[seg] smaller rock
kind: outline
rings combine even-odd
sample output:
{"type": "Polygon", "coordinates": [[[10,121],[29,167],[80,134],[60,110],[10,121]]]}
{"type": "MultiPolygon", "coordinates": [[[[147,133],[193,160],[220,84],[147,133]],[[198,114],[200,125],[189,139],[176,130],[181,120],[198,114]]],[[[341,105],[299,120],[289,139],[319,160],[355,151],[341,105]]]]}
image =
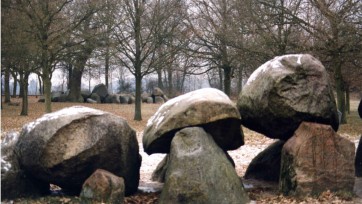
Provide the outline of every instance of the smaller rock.
{"type": "Polygon", "coordinates": [[[120,102],[120,95],[118,94],[110,94],[108,95],[107,95],[104,101],[104,103],[110,103],[119,104],[120,102]]]}
{"type": "Polygon", "coordinates": [[[156,96],[155,99],[155,103],[158,104],[162,104],[166,101],[162,98],[164,97],[156,96]]]}
{"type": "Polygon", "coordinates": [[[135,97],[134,96],[130,96],[128,102],[128,104],[134,104],[135,102],[135,97]]]}
{"type": "Polygon", "coordinates": [[[146,103],[149,96],[150,98],[151,96],[149,93],[145,92],[144,92],[141,94],[142,102],[146,103]]]}
{"type": "Polygon", "coordinates": [[[92,93],[90,97],[90,99],[91,99],[97,102],[97,103],[101,103],[101,97],[96,93],[92,93]]]}
{"type": "Polygon", "coordinates": [[[153,172],[151,178],[152,181],[156,181],[162,183],[166,182],[165,181],[165,176],[167,169],[169,159],[169,155],[167,154],[161,161],[157,166],[156,168],[153,172]]]}
{"type": "Polygon", "coordinates": [[[302,122],[294,134],[284,145],[282,150],[280,179],[279,186],[281,192],[286,195],[292,195],[299,197],[314,195],[318,195],[322,192],[329,190],[349,193],[353,192],[355,177],[353,161],[355,153],[355,145],[350,141],[340,136],[333,130],[331,126],[307,122],[302,122]]]}
{"type": "Polygon", "coordinates": [[[87,97],[86,102],[94,104],[99,103],[97,101],[90,98],[88,98],[87,97]]]}
{"type": "Polygon", "coordinates": [[[59,99],[62,95],[63,95],[65,94],[61,91],[55,91],[51,92],[51,101],[54,102],[60,102],[59,99]]]}
{"type": "Polygon", "coordinates": [[[124,179],[113,174],[105,170],[98,169],[83,183],[82,190],[80,194],[81,201],[87,203],[109,203],[120,204],[124,203],[125,189],[124,179]]]}
{"type": "Polygon", "coordinates": [[[129,100],[129,96],[127,95],[123,95],[119,96],[120,103],[123,104],[128,104],[129,100]]]}
{"type": "Polygon", "coordinates": [[[20,167],[16,154],[14,154],[14,147],[19,138],[19,132],[10,132],[5,135],[3,140],[1,144],[1,195],[2,199],[13,199],[23,197],[28,197],[41,196],[49,193],[49,183],[42,182],[27,175],[20,167]]]}
{"type": "Polygon", "coordinates": [[[155,87],[153,90],[152,95],[155,96],[163,96],[164,94],[164,93],[159,87],[155,87]]]}
{"type": "Polygon", "coordinates": [[[277,182],[279,181],[281,161],[281,153],[283,146],[285,142],[280,140],[275,142],[268,147],[257,155],[251,162],[248,167],[244,176],[245,179],[253,179],[260,180],[277,182]]]}
{"type": "Polygon", "coordinates": [[[153,102],[153,98],[152,97],[148,97],[146,102],[150,104],[154,103],[153,102]]]}
{"type": "Polygon", "coordinates": [[[98,94],[99,97],[100,95],[101,101],[105,101],[104,100],[109,93],[108,94],[108,90],[107,87],[103,84],[100,84],[96,85],[93,89],[92,94],[94,93],[98,94]]]}
{"type": "Polygon", "coordinates": [[[87,98],[89,98],[91,94],[91,92],[87,90],[82,90],[81,93],[82,98],[83,96],[83,101],[86,102],[87,98]]]}

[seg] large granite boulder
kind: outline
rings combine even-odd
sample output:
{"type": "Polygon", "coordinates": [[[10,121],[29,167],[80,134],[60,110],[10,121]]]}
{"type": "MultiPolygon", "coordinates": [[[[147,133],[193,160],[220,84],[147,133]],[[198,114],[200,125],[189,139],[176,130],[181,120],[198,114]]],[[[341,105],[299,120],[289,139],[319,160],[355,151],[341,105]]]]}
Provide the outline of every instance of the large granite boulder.
{"type": "Polygon", "coordinates": [[[301,54],[299,55],[288,55],[276,57],[262,65],[251,75],[240,94],[237,104],[239,110],[242,117],[242,124],[248,128],[263,134],[271,138],[277,138],[283,140],[288,140],[292,135],[302,121],[307,121],[331,125],[335,131],[339,125],[337,109],[330,81],[326,70],[319,60],[307,54],[301,54]]]}
{"type": "Polygon", "coordinates": [[[202,126],[206,131],[212,135],[216,143],[224,150],[232,150],[237,148],[244,144],[243,134],[241,128],[240,115],[237,109],[231,100],[222,92],[216,89],[210,88],[206,88],[190,92],[172,99],[163,104],[153,116],[148,121],[143,136],[143,143],[144,149],[148,154],[157,153],[168,153],[170,149],[170,144],[172,139],[176,132],[183,128],[193,126],[202,126]]]}
{"type": "Polygon", "coordinates": [[[12,199],[22,197],[33,197],[45,195],[49,193],[49,183],[40,181],[36,179],[27,176],[23,170],[20,167],[17,156],[14,153],[14,149],[19,137],[19,133],[15,132],[10,132],[5,134],[4,138],[1,143],[1,196],[2,200],[7,199],[12,199]]]}
{"type": "Polygon", "coordinates": [[[137,191],[139,181],[141,158],[135,132],[122,117],[94,109],[78,106],[73,107],[66,108],[56,112],[46,114],[33,122],[26,124],[23,128],[20,136],[15,148],[15,152],[19,159],[20,166],[26,171],[28,175],[43,181],[58,185],[65,191],[73,194],[79,194],[83,183],[96,169],[103,169],[111,172],[116,175],[125,178],[126,194],[130,194],[137,191]]]}
{"type": "Polygon", "coordinates": [[[172,140],[171,149],[169,157],[169,164],[166,175],[166,180],[160,196],[159,203],[203,203],[207,204],[238,203],[246,203],[249,201],[248,196],[244,190],[242,183],[234,168],[226,157],[224,152],[214,141],[212,136],[207,133],[200,127],[191,127],[180,130],[172,140]]]}
{"type": "Polygon", "coordinates": [[[80,194],[80,198],[83,203],[103,203],[120,204],[124,203],[124,192],[125,190],[124,179],[113,174],[105,170],[98,169],[83,183],[82,190],[80,194]]]}
{"type": "Polygon", "coordinates": [[[282,193],[286,195],[293,195],[299,197],[311,195],[318,195],[322,192],[329,190],[343,192],[353,192],[355,177],[354,161],[355,147],[352,142],[340,136],[328,125],[307,122],[303,122],[296,131],[293,137],[288,140],[284,145],[282,152],[281,170],[279,186],[282,193]]]}
{"type": "Polygon", "coordinates": [[[280,140],[275,142],[261,152],[252,160],[247,169],[244,176],[245,179],[252,179],[268,181],[277,182],[279,181],[281,162],[281,153],[283,146],[285,142],[280,140]]]}
{"type": "Polygon", "coordinates": [[[92,94],[95,93],[99,96],[100,96],[101,101],[104,102],[105,100],[105,99],[109,93],[108,94],[108,90],[106,86],[107,85],[101,84],[99,84],[95,86],[92,91],[92,94]]]}

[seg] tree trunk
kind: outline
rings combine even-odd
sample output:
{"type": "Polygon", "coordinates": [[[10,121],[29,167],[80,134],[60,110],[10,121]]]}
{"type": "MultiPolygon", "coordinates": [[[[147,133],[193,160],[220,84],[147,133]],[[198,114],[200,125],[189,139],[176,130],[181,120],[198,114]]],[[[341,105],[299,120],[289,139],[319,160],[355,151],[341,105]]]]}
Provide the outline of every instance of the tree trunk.
{"type": "Polygon", "coordinates": [[[17,86],[17,73],[13,72],[11,73],[14,80],[13,86],[13,90],[12,97],[15,98],[16,98],[17,86]]]}
{"type": "Polygon", "coordinates": [[[11,98],[10,95],[10,73],[8,69],[8,68],[5,69],[5,73],[4,77],[5,77],[4,81],[5,79],[4,84],[5,82],[4,87],[5,91],[4,89],[5,98],[4,103],[8,103],[12,100],[9,99],[11,98]]]}
{"type": "Polygon", "coordinates": [[[19,72],[20,79],[19,80],[19,98],[23,97],[24,93],[23,94],[24,89],[23,85],[24,87],[24,81],[23,83],[24,79],[24,74],[21,72],[19,72]]]}
{"type": "Polygon", "coordinates": [[[109,53],[109,49],[108,45],[107,45],[105,57],[105,84],[108,90],[109,86],[109,57],[110,59],[109,53]]]}
{"type": "Polygon", "coordinates": [[[142,83],[142,79],[141,75],[136,75],[136,89],[135,106],[135,111],[134,120],[139,121],[143,120],[142,119],[141,106],[141,91],[142,83]]]}
{"type": "Polygon", "coordinates": [[[50,75],[44,72],[42,79],[43,79],[44,89],[45,106],[45,111],[46,113],[50,113],[52,111],[51,108],[51,80],[49,76],[50,75]]]}
{"type": "Polygon", "coordinates": [[[340,63],[336,63],[335,66],[336,66],[334,70],[335,70],[334,77],[335,75],[335,82],[337,97],[337,103],[338,109],[342,114],[341,120],[341,124],[345,124],[347,123],[346,114],[346,106],[345,101],[346,103],[345,96],[344,82],[343,80],[341,70],[341,65],[340,63]]]}
{"type": "Polygon", "coordinates": [[[173,95],[173,76],[172,69],[170,68],[167,70],[168,74],[168,93],[169,97],[172,97],[173,95]]]}
{"type": "Polygon", "coordinates": [[[221,68],[218,69],[219,73],[219,89],[222,90],[223,90],[223,80],[224,82],[223,77],[223,73],[221,68]]]}
{"type": "Polygon", "coordinates": [[[73,69],[73,65],[69,63],[67,66],[68,71],[68,75],[67,88],[69,90],[71,86],[71,82],[73,69]]]}
{"type": "Polygon", "coordinates": [[[134,120],[139,121],[143,120],[142,119],[141,106],[141,96],[142,76],[142,71],[141,50],[141,14],[142,16],[141,6],[138,1],[134,1],[134,5],[136,10],[135,13],[134,33],[135,37],[135,53],[134,66],[135,70],[136,86],[135,108],[135,111],[134,120]]]}
{"type": "Polygon", "coordinates": [[[84,102],[79,100],[81,99],[81,81],[83,70],[81,69],[76,68],[74,69],[73,69],[71,78],[70,79],[69,93],[67,99],[67,101],[74,102],[84,102]]]}
{"type": "Polygon", "coordinates": [[[242,83],[243,79],[242,72],[243,71],[242,67],[239,67],[238,70],[238,84],[237,82],[238,86],[237,88],[238,94],[237,92],[238,96],[242,91],[242,87],[243,85],[242,83]]]}
{"type": "Polygon", "coordinates": [[[162,72],[162,71],[159,67],[157,70],[156,68],[157,76],[158,86],[162,91],[164,87],[163,85],[162,72]]]}
{"type": "Polygon", "coordinates": [[[345,90],[346,104],[346,111],[349,115],[350,113],[350,95],[349,86],[346,82],[345,86],[345,90]]]}
{"type": "Polygon", "coordinates": [[[22,88],[23,86],[22,95],[23,93],[22,98],[22,109],[20,115],[23,116],[27,116],[28,114],[28,83],[29,73],[25,73],[22,81],[22,88]]]}
{"type": "Polygon", "coordinates": [[[231,90],[231,66],[227,65],[225,65],[223,66],[224,76],[224,90],[225,94],[229,96],[230,98],[231,90]]]}

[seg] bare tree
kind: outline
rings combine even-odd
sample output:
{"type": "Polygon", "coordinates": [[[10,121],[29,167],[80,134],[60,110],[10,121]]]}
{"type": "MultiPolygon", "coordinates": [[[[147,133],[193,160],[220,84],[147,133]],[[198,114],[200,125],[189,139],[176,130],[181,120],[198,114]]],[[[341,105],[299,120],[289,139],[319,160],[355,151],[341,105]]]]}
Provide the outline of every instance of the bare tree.
{"type": "Polygon", "coordinates": [[[29,32],[36,37],[34,41],[40,51],[39,58],[41,69],[40,74],[42,78],[44,86],[45,106],[45,112],[51,112],[51,77],[54,70],[59,59],[59,55],[65,47],[65,38],[69,32],[73,30],[81,24],[85,20],[95,12],[92,9],[85,13],[79,13],[71,8],[76,4],[83,4],[84,7],[91,7],[94,3],[89,0],[85,0],[74,2],[71,0],[45,0],[41,1],[29,0],[16,0],[16,8],[19,12],[23,13],[28,17],[30,28],[29,32]]]}
{"type": "MultiPolygon", "coordinates": [[[[14,8],[13,2],[8,1],[5,7],[2,7],[2,14],[5,19],[2,25],[2,44],[3,42],[2,51],[2,63],[6,64],[7,73],[9,73],[9,69],[11,68],[13,73],[18,73],[20,77],[19,81],[20,87],[20,96],[22,99],[22,107],[20,115],[28,115],[28,83],[29,75],[34,72],[38,69],[37,62],[37,56],[38,52],[37,48],[34,43],[34,36],[30,35],[26,32],[29,27],[29,22],[26,16],[18,13],[14,8]]],[[[16,94],[16,89],[17,77],[14,77],[14,85],[13,89],[16,94]]]]}
{"type": "Polygon", "coordinates": [[[310,49],[312,53],[316,55],[325,63],[327,68],[334,76],[335,88],[337,95],[337,102],[338,108],[342,113],[342,123],[347,123],[346,118],[345,81],[342,70],[345,69],[349,69],[351,64],[358,64],[358,60],[361,56],[362,45],[361,40],[361,18],[362,12],[361,8],[362,4],[359,0],[309,0],[303,2],[303,8],[306,13],[307,14],[295,16],[294,17],[305,31],[308,35],[310,49]]]}
{"type": "MultiPolygon", "coordinates": [[[[156,58],[157,51],[164,42],[164,36],[160,34],[162,30],[162,26],[166,23],[169,18],[169,15],[163,15],[163,11],[167,11],[172,13],[171,10],[176,12],[175,7],[169,3],[164,5],[163,10],[160,10],[159,3],[162,1],[154,1],[148,2],[141,0],[134,0],[130,1],[122,1],[123,5],[123,9],[120,11],[119,22],[118,26],[115,32],[118,44],[117,48],[118,54],[118,58],[122,66],[126,67],[135,77],[136,85],[135,120],[142,120],[141,107],[141,96],[142,78],[147,75],[155,71],[157,61],[156,58]]],[[[180,1],[170,1],[173,3],[177,3],[180,1]]]]}

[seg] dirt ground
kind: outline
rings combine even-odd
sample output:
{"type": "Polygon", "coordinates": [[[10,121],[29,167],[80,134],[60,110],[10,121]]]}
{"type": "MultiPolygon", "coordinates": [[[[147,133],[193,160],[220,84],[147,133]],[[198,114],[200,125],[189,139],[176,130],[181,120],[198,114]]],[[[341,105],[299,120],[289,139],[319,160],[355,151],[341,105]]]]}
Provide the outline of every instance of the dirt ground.
{"type": "MultiPolygon", "coordinates": [[[[125,203],[156,203],[161,189],[162,189],[162,184],[149,180],[153,171],[164,156],[161,154],[148,155],[142,151],[142,133],[148,119],[156,112],[160,105],[154,104],[142,104],[142,121],[133,121],[134,111],[134,105],[106,104],[66,103],[52,103],[52,110],[55,111],[69,106],[80,105],[107,111],[120,116],[126,119],[132,128],[136,129],[140,148],[140,153],[142,157],[141,175],[139,192],[132,196],[126,198],[125,203]]],[[[302,199],[298,199],[283,196],[278,193],[278,184],[243,180],[244,185],[253,203],[362,203],[362,199],[355,195],[336,194],[328,191],[323,193],[318,197],[307,197],[302,199]]],[[[21,99],[16,98],[12,98],[12,103],[19,103],[19,106],[15,106],[3,104],[1,112],[1,139],[7,131],[20,131],[23,125],[40,117],[44,114],[44,103],[38,103],[36,97],[29,97],[29,116],[20,116],[21,106],[21,99]]],[[[274,141],[262,135],[243,127],[245,138],[245,145],[234,151],[230,151],[229,153],[236,163],[236,170],[239,176],[243,176],[248,165],[253,158],[261,151],[274,141]]],[[[354,99],[351,103],[351,112],[348,116],[348,124],[341,125],[338,133],[342,136],[356,143],[362,133],[362,120],[358,117],[357,111],[358,101],[354,99]]],[[[13,201],[2,201],[2,203],[79,203],[79,197],[70,197],[62,195],[55,195],[41,198],[29,199],[17,199],[13,201]]],[[[357,190],[362,189],[362,183],[360,179],[355,181],[361,186],[357,186],[357,190]]]]}

